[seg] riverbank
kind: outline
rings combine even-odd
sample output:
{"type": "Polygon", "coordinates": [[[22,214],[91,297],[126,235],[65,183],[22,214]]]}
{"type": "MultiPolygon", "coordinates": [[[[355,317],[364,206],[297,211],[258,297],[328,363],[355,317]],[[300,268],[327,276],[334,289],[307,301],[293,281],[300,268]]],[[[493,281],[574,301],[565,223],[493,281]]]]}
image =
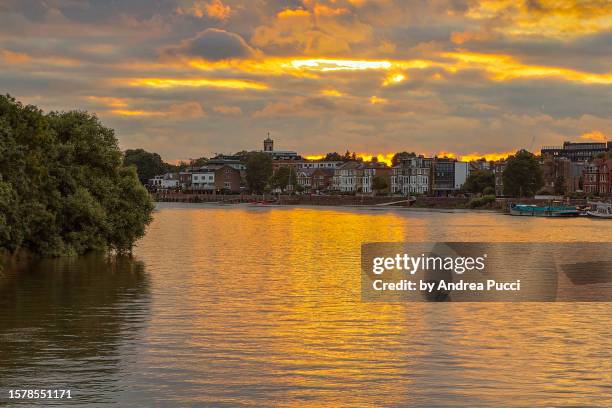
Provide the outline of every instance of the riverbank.
{"type": "MultiPolygon", "coordinates": [[[[211,194],[190,194],[179,192],[172,192],[168,193],[153,193],[153,199],[157,202],[210,203],[220,204],[265,203],[270,205],[291,206],[329,206],[358,207],[377,207],[381,208],[388,207],[454,210],[459,209],[484,210],[504,212],[508,210],[510,203],[520,202],[526,204],[544,205],[548,204],[548,200],[496,198],[492,197],[488,200],[467,198],[468,197],[434,197],[420,196],[413,200],[409,200],[405,197],[399,196],[315,195],[255,195],[247,194],[233,195],[211,194]]],[[[587,200],[570,200],[570,205],[585,205],[587,200]]]]}

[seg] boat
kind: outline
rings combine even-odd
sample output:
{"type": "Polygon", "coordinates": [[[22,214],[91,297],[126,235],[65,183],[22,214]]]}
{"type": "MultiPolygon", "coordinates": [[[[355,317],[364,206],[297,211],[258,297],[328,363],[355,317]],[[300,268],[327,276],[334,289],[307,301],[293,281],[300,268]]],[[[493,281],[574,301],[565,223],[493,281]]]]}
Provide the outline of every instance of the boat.
{"type": "Polygon", "coordinates": [[[594,203],[589,203],[591,207],[591,210],[587,211],[587,215],[591,217],[599,218],[604,219],[612,219],[612,203],[596,202],[592,202],[594,203]]]}
{"type": "Polygon", "coordinates": [[[516,216],[528,216],[551,217],[576,217],[581,215],[581,212],[576,207],[563,205],[555,205],[541,206],[525,204],[512,204],[510,208],[510,214],[516,216]]]}

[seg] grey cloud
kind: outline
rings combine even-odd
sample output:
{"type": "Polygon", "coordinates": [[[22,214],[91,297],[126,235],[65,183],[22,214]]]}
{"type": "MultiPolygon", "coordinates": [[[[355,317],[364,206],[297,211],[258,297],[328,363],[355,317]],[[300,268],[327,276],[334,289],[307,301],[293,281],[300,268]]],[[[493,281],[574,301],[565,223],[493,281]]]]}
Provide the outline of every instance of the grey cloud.
{"type": "Polygon", "coordinates": [[[234,58],[246,58],[251,56],[256,52],[244,40],[244,39],[237,34],[220,29],[212,28],[208,28],[191,39],[187,40],[180,46],[169,49],[169,53],[175,53],[199,57],[208,60],[215,61],[234,58]]]}

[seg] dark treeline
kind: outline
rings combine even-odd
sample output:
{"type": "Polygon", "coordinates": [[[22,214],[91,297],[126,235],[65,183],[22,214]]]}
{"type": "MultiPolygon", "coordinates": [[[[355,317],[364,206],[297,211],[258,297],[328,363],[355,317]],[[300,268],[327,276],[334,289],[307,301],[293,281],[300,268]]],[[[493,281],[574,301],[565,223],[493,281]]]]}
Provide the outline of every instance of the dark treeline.
{"type": "Polygon", "coordinates": [[[129,251],[137,239],[144,235],[146,226],[150,221],[153,205],[148,192],[139,182],[134,167],[125,167],[113,130],[103,126],[95,115],[82,111],[44,113],[35,106],[23,105],[10,96],[0,96],[0,251],[14,252],[21,249],[40,256],[53,256],[81,254],[91,250],[104,250],[129,251]]]}

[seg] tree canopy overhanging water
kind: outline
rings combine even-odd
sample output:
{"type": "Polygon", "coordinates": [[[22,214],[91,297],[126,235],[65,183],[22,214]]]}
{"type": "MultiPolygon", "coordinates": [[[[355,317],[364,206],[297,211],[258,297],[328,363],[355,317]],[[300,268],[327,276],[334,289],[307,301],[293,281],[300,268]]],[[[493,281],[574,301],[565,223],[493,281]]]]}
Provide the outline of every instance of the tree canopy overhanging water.
{"type": "Polygon", "coordinates": [[[113,130],[102,125],[96,116],[85,111],[55,112],[45,113],[35,106],[23,105],[8,95],[0,97],[0,251],[14,252],[21,249],[40,256],[52,256],[81,254],[91,250],[115,250],[119,252],[129,251],[136,240],[144,235],[146,226],[151,220],[153,204],[147,191],[139,182],[134,168],[123,166],[121,153],[113,130]]]}

